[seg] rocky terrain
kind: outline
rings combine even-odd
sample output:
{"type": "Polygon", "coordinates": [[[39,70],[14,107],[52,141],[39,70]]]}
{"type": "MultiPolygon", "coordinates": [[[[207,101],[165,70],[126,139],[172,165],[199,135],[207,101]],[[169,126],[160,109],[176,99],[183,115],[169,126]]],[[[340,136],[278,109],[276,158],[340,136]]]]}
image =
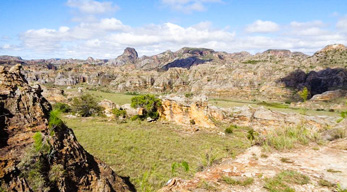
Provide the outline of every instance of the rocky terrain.
{"type": "MultiPolygon", "coordinates": [[[[29,82],[38,82],[43,85],[50,85],[67,86],[83,84],[96,88],[105,88],[117,92],[134,92],[171,93],[185,93],[204,94],[210,97],[231,97],[246,100],[260,100],[284,102],[301,101],[297,93],[306,86],[310,92],[309,98],[327,91],[342,90],[346,90],[347,84],[347,48],[343,45],[330,45],[311,56],[287,50],[270,50],[253,55],[246,52],[234,53],[217,52],[211,49],[195,48],[183,48],[175,52],[169,51],[156,55],[139,57],[135,49],[131,48],[126,48],[123,54],[114,59],[106,60],[89,58],[86,60],[64,59],[38,60],[23,60],[17,57],[2,56],[0,60],[3,65],[11,65],[17,62],[22,63],[24,67],[24,72],[29,82]]],[[[342,91],[339,98],[346,97],[346,93],[342,91]]],[[[339,106],[333,106],[335,110],[344,105],[340,102],[339,106]]],[[[316,103],[321,101],[315,99],[316,103]]],[[[336,98],[332,97],[335,103],[336,98]]]]}
{"type": "Polygon", "coordinates": [[[1,191],[109,191],[133,191],[133,187],[126,178],[122,178],[112,171],[112,169],[88,153],[77,141],[72,130],[67,127],[54,113],[50,104],[41,94],[42,90],[39,85],[33,86],[29,86],[21,72],[21,65],[16,65],[8,70],[1,66],[0,71],[0,162],[0,187],[1,191]]]}
{"type": "Polygon", "coordinates": [[[268,191],[270,187],[274,187],[274,190],[281,191],[290,191],[289,188],[296,191],[335,191],[333,183],[339,183],[341,188],[346,188],[347,174],[346,166],[347,156],[346,152],[347,140],[343,139],[329,144],[329,145],[317,148],[313,146],[296,149],[295,152],[273,152],[270,154],[263,153],[260,147],[254,146],[250,148],[244,153],[238,156],[234,159],[226,159],[221,163],[211,167],[202,172],[197,173],[193,179],[189,180],[184,180],[177,178],[173,178],[161,191],[202,191],[236,191],[240,192],[245,191],[268,191]],[[281,174],[285,179],[285,173],[289,173],[297,175],[296,182],[289,181],[281,183],[277,186],[273,183],[267,182],[281,174]],[[241,181],[247,179],[252,182],[245,184],[238,184],[237,181],[241,181]]]}

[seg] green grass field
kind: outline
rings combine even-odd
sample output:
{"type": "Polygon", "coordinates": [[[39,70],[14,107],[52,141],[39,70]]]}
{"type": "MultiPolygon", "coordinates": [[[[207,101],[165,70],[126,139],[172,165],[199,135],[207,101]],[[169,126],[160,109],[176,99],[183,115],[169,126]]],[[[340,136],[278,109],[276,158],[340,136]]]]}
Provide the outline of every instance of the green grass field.
{"type": "MultiPolygon", "coordinates": [[[[131,103],[131,98],[135,95],[130,95],[123,93],[106,92],[93,90],[84,89],[83,92],[89,94],[90,94],[96,98],[98,100],[96,101],[101,101],[102,99],[106,99],[110,100],[115,103],[121,105],[128,103],[131,103]]],[[[74,88],[67,90],[66,88],[65,91],[68,92],[77,93],[77,87],[74,87],[74,88]]]]}
{"type": "Polygon", "coordinates": [[[62,117],[64,121],[69,127],[73,129],[79,142],[83,145],[86,150],[96,157],[102,160],[112,167],[117,173],[123,176],[130,176],[131,180],[139,191],[152,191],[160,188],[171,178],[177,176],[183,178],[189,178],[199,171],[224,157],[233,157],[243,151],[251,145],[246,136],[247,131],[241,129],[231,134],[225,136],[221,136],[215,133],[209,133],[201,131],[194,133],[190,133],[182,132],[178,125],[156,122],[152,123],[136,121],[119,124],[114,121],[109,121],[105,118],[94,117],[90,118],[66,118],[62,117]],[[181,163],[187,161],[190,170],[186,172],[182,167],[179,167],[172,172],[172,163],[181,163]]]}
{"type": "Polygon", "coordinates": [[[221,98],[212,98],[210,99],[209,100],[209,104],[224,108],[241,107],[246,105],[247,106],[258,107],[262,106],[269,109],[276,111],[279,111],[289,113],[298,113],[310,115],[319,115],[332,116],[336,117],[340,116],[340,113],[336,112],[323,111],[319,111],[308,109],[295,108],[291,108],[289,105],[280,103],[262,102],[256,101],[258,102],[249,101],[245,100],[245,101],[221,98]]]}

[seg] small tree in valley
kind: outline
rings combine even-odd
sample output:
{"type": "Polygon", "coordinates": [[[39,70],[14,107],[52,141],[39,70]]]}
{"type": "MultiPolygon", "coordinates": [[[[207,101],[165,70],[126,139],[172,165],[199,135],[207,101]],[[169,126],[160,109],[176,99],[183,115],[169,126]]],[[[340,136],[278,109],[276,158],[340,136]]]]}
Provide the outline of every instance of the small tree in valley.
{"type": "Polygon", "coordinates": [[[302,98],[304,102],[307,101],[309,94],[310,94],[308,89],[306,88],[308,87],[305,87],[300,91],[298,93],[301,98],[301,100],[302,98]]]}

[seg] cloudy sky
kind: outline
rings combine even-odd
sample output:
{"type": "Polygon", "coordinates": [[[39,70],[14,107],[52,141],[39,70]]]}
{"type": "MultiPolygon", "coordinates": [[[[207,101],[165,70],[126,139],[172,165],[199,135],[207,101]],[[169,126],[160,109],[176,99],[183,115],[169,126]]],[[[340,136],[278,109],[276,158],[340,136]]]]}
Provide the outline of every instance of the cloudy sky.
{"type": "Polygon", "coordinates": [[[347,45],[347,9],[346,0],[292,0],[288,1],[266,0],[108,0],[0,0],[0,55],[11,55],[20,56],[25,59],[48,58],[78,58],[85,59],[90,56],[97,58],[114,58],[121,54],[126,47],[134,47],[140,55],[153,55],[168,50],[175,51],[183,47],[203,47],[221,51],[231,52],[246,51],[253,53],[261,52],[268,49],[287,49],[311,54],[329,44],[340,43],[347,45]]]}

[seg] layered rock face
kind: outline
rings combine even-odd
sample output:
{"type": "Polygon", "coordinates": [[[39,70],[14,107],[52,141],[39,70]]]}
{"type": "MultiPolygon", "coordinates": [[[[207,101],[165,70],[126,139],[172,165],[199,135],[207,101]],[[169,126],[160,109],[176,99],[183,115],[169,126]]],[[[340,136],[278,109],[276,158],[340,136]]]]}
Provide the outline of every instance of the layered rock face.
{"type": "Polygon", "coordinates": [[[160,117],[166,120],[175,122],[182,125],[196,125],[200,127],[207,128],[215,128],[216,126],[211,119],[211,115],[213,110],[209,108],[206,98],[202,97],[196,97],[190,100],[186,100],[181,97],[166,97],[162,99],[162,110],[160,110],[160,117]]]}
{"type": "Polygon", "coordinates": [[[132,185],[125,179],[115,174],[112,169],[86,152],[76,139],[72,130],[65,126],[64,123],[51,113],[51,106],[48,102],[41,94],[42,91],[39,85],[33,87],[29,86],[20,71],[21,67],[19,64],[7,71],[4,67],[0,67],[0,189],[8,191],[129,191],[133,190],[132,185]]]}

